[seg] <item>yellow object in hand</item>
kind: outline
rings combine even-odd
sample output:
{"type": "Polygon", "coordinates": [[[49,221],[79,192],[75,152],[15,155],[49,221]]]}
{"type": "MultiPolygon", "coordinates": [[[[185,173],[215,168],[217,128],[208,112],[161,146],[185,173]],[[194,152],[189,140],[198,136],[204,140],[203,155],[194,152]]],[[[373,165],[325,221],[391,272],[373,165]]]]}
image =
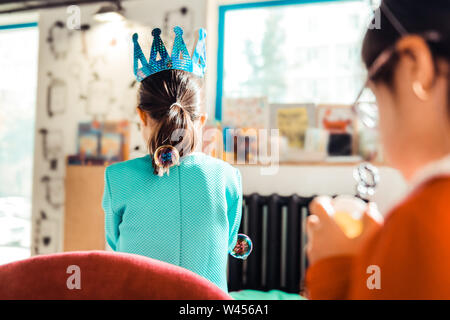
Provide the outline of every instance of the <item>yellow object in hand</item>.
{"type": "Polygon", "coordinates": [[[362,233],[363,229],[363,223],[361,219],[366,208],[366,203],[360,199],[350,196],[344,196],[337,196],[332,202],[334,209],[333,219],[335,220],[338,225],[343,231],[347,237],[352,238],[356,238],[362,233]]]}
{"type": "Polygon", "coordinates": [[[341,212],[335,212],[333,216],[334,219],[339,226],[343,231],[347,237],[351,238],[355,238],[357,237],[362,233],[363,229],[363,224],[361,220],[353,218],[352,215],[347,212],[339,211],[341,212]]]}

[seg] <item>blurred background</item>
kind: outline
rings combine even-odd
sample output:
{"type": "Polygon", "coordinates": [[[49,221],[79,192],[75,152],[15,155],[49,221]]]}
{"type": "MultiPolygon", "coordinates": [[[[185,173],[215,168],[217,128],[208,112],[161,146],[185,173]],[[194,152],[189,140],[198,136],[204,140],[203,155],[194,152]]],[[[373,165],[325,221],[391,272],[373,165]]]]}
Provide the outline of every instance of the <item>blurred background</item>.
{"type": "MultiPolygon", "coordinates": [[[[375,130],[364,127],[351,112],[351,106],[366,77],[360,56],[362,37],[379,1],[359,0],[282,0],[276,1],[218,0],[150,0],[98,1],[34,0],[30,1],[0,1],[0,264],[39,254],[76,250],[105,249],[101,203],[104,167],[111,163],[145,155],[146,148],[141,139],[136,116],[136,94],[138,86],[132,70],[133,56],[131,36],[137,31],[144,53],[149,57],[153,28],[159,27],[169,53],[174,39],[173,27],[179,24],[184,30],[184,39],[189,49],[195,44],[195,32],[199,27],[207,28],[207,73],[205,79],[206,111],[210,115],[202,151],[230,162],[242,171],[244,195],[254,194],[309,197],[318,194],[354,194],[356,185],[352,171],[362,160],[370,160],[380,169],[381,181],[373,198],[384,213],[407,189],[401,175],[385,163],[375,130]],[[259,143],[268,129],[278,129],[280,134],[267,140],[268,147],[263,149],[259,143]],[[261,172],[269,166],[276,169],[267,174],[261,172]],[[244,141],[243,145],[229,142],[244,141]]],[[[375,98],[369,95],[362,98],[370,102],[375,98]]]]}

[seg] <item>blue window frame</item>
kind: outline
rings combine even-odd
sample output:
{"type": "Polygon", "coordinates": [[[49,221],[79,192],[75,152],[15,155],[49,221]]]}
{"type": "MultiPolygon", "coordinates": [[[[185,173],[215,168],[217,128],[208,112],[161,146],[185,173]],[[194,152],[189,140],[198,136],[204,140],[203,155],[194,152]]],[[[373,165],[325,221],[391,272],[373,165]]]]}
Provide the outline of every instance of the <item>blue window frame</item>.
{"type": "Polygon", "coordinates": [[[0,25],[0,30],[17,29],[25,28],[36,27],[38,26],[38,23],[36,22],[31,22],[29,23],[14,24],[6,25],[0,25]]]}
{"type": "Polygon", "coordinates": [[[225,35],[226,15],[228,12],[237,10],[254,9],[270,7],[274,7],[294,5],[307,4],[346,2],[360,2],[363,0],[279,0],[275,1],[270,1],[247,3],[242,3],[219,6],[218,42],[217,72],[216,100],[215,109],[215,120],[222,121],[222,106],[224,94],[224,67],[225,45],[225,35]]]}

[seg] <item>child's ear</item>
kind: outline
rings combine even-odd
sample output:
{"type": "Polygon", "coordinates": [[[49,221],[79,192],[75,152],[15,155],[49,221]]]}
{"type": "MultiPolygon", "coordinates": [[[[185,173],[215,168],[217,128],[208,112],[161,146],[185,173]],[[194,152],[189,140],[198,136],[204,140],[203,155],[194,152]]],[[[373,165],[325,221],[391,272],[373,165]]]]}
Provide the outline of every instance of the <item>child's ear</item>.
{"type": "Polygon", "coordinates": [[[137,107],[137,112],[141,121],[142,125],[145,126],[147,125],[147,116],[146,112],[141,109],[142,108],[137,107]]]}

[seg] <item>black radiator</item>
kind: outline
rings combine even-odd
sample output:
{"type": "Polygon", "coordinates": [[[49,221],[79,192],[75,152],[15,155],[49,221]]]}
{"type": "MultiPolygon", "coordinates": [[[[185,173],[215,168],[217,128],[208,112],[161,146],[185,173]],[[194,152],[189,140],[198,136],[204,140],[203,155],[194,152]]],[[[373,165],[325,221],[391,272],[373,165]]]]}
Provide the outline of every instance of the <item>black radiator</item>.
{"type": "Polygon", "coordinates": [[[228,281],[229,291],[235,291],[245,289],[261,290],[265,291],[275,289],[291,293],[297,293],[301,290],[306,267],[306,259],[304,247],[305,243],[305,223],[308,212],[308,207],[313,197],[301,197],[296,195],[288,196],[273,195],[267,196],[262,196],[258,194],[244,195],[241,227],[239,232],[246,234],[253,240],[253,250],[247,260],[241,260],[230,257],[228,268],[228,281]]]}

